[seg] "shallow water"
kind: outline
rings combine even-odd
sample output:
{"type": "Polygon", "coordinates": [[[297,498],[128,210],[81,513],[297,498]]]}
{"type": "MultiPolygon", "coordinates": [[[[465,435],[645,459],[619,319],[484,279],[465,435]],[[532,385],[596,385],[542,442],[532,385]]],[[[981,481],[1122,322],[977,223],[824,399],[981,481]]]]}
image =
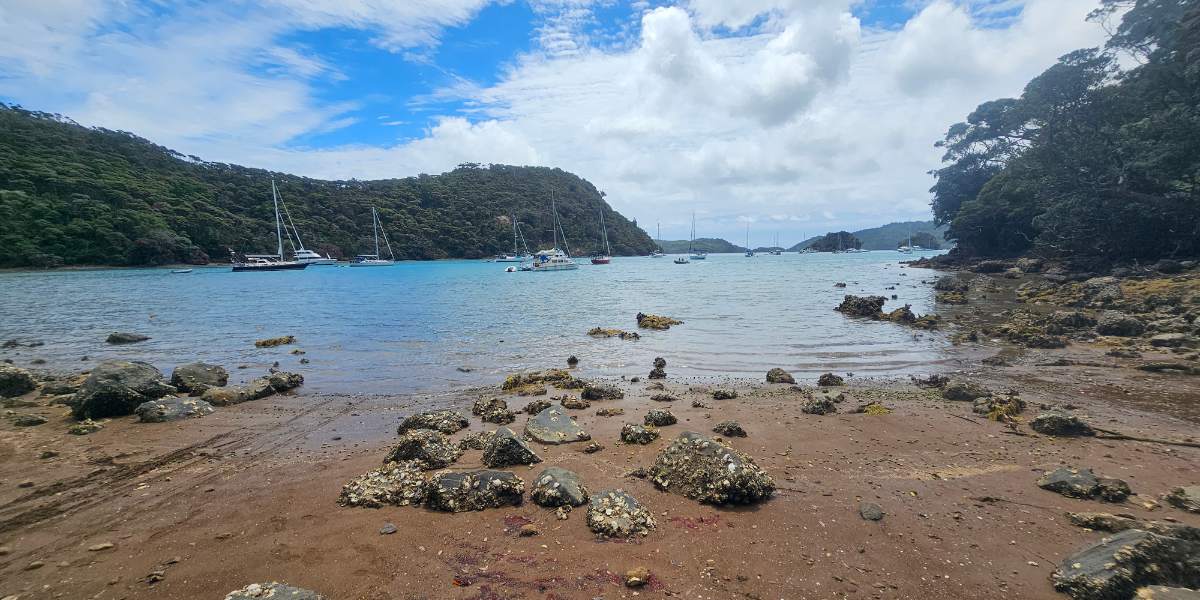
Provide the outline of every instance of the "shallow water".
{"type": "Polygon", "coordinates": [[[0,273],[0,339],[42,340],[44,347],[0,350],[0,356],[26,366],[35,358],[47,360],[46,367],[82,369],[105,358],[143,359],[165,370],[179,363],[201,360],[226,365],[238,380],[250,379],[277,360],[282,368],[304,372],[308,391],[402,393],[498,382],[508,371],[564,365],[569,354],[579,356],[583,375],[645,375],[655,355],[666,358],[671,376],[741,376],[759,378],[771,367],[782,366],[802,378],[832,370],[880,377],[927,371],[944,358],[945,337],[890,324],[848,319],[833,310],[844,294],[899,295],[885,310],[909,303],[920,314],[932,307],[931,270],[902,268],[899,262],[916,256],[881,251],[863,254],[717,255],[686,265],[674,265],[671,258],[617,258],[608,266],[583,265],[578,271],[550,273],[506,273],[504,264],[469,261],[407,262],[380,268],[311,267],[299,272],[233,273],[226,267],[196,268],[191,274],[173,274],[167,269],[0,273]],[[585,333],[595,325],[635,330],[638,311],[677,317],[687,323],[662,332],[643,331],[640,341],[589,338],[585,333]],[[120,330],[149,334],[151,341],[123,346],[104,344],[107,333],[120,330]],[[256,338],[295,334],[298,344],[271,349],[254,348],[256,338]],[[294,347],[306,351],[303,356],[289,354],[294,347]]]}

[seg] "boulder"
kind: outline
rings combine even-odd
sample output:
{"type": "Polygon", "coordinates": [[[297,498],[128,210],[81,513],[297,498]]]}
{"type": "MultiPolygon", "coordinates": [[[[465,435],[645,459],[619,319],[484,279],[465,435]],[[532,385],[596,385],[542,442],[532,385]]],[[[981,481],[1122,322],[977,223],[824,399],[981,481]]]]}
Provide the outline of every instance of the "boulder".
{"type": "Polygon", "coordinates": [[[530,465],[542,462],[541,458],[522,440],[516,436],[512,430],[503,427],[498,429],[485,446],[482,461],[484,465],[494,468],[501,468],[516,465],[530,465]]]}
{"type": "Polygon", "coordinates": [[[326,600],[326,597],[310,590],[298,588],[275,582],[259,584],[251,584],[242,589],[233,591],[226,595],[224,600],[326,600]]]}
{"type": "Polygon", "coordinates": [[[443,433],[429,429],[416,429],[404,433],[386,457],[384,462],[402,462],[415,461],[424,470],[440,469],[450,466],[462,455],[463,451],[455,444],[449,441],[443,433]]]}
{"type": "Polygon", "coordinates": [[[1155,347],[1170,348],[1175,348],[1189,346],[1193,345],[1194,339],[1190,336],[1183,333],[1164,333],[1155,335],[1150,338],[1150,344],[1155,347]]]}
{"type": "Polygon", "coordinates": [[[802,408],[802,412],[807,414],[822,415],[836,413],[836,406],[832,400],[828,398],[814,398],[806,402],[802,408]]]}
{"type": "Polygon", "coordinates": [[[269,374],[266,378],[274,392],[280,393],[285,392],[298,387],[303,384],[304,380],[302,374],[280,371],[269,374]]]}
{"type": "Polygon", "coordinates": [[[774,480],[747,455],[728,446],[695,432],[684,432],[660,453],[650,471],[652,481],[657,487],[703,503],[718,504],[746,504],[758,502],[769,498],[775,490],[774,480]]]}
{"type": "Polygon", "coordinates": [[[622,428],[620,434],[620,438],[624,443],[645,445],[652,442],[660,437],[659,432],[654,428],[631,423],[627,423],[622,428]]]}
{"type": "Polygon", "coordinates": [[[458,443],[459,448],[465,451],[470,449],[479,450],[484,450],[491,441],[496,432],[486,431],[468,433],[458,443]]]}
{"type": "Polygon", "coordinates": [[[275,347],[283,345],[293,344],[296,340],[294,336],[288,335],[272,338],[262,339],[255,341],[255,346],[259,348],[266,348],[275,347]]]}
{"type": "Polygon", "coordinates": [[[539,443],[552,445],[591,440],[590,434],[579,426],[574,419],[560,410],[551,406],[546,408],[527,420],[524,429],[525,436],[539,443]]]}
{"type": "Polygon", "coordinates": [[[972,270],[977,273],[998,273],[1002,272],[1008,268],[1007,263],[997,260],[984,260],[975,265],[972,270]]]}
{"type": "Polygon", "coordinates": [[[1043,489],[1057,493],[1064,496],[1083,499],[1098,499],[1108,502],[1123,502],[1131,493],[1128,484],[1122,480],[1113,478],[1098,477],[1089,469],[1077,469],[1061,467],[1053,471],[1045,474],[1037,481],[1037,485],[1043,489]]]}
{"type": "Polygon", "coordinates": [[[537,399],[527,404],[521,411],[530,415],[535,415],[552,406],[551,402],[546,399],[537,399]]]}
{"type": "Polygon", "coordinates": [[[338,501],[338,505],[377,508],[387,505],[398,506],[416,505],[423,502],[426,496],[427,483],[419,463],[415,461],[388,463],[359,477],[344,485],[338,501]]]}
{"type": "Polygon", "coordinates": [[[1148,585],[1163,585],[1193,588],[1200,586],[1200,542],[1162,535],[1132,528],[1103,539],[1065,559],[1052,575],[1055,589],[1077,600],[1115,600],[1132,598],[1138,588],[1148,585]]]}
{"type": "Polygon", "coordinates": [[[50,420],[43,416],[34,414],[24,414],[14,416],[11,421],[14,426],[21,427],[29,427],[41,425],[46,423],[50,420]]]}
{"type": "Polygon", "coordinates": [[[452,410],[434,410],[408,416],[402,421],[397,430],[398,435],[411,430],[424,429],[434,430],[449,435],[468,427],[470,421],[465,417],[452,410]]]}
{"type": "Polygon", "coordinates": [[[1195,485],[1176,488],[1166,495],[1165,499],[1171,505],[1186,511],[1194,513],[1200,513],[1200,485],[1195,485]]]}
{"type": "Polygon", "coordinates": [[[540,506],[552,508],[562,506],[581,506],[587,502],[589,497],[588,491],[577,474],[569,470],[558,467],[547,467],[535,478],[531,493],[531,500],[540,506]]]}
{"type": "Polygon", "coordinates": [[[991,395],[991,391],[981,385],[970,381],[954,380],[946,384],[942,390],[942,397],[948,400],[957,401],[973,401],[979,398],[986,397],[991,395]]]}
{"type": "Polygon", "coordinates": [[[716,389],[711,393],[713,400],[729,400],[738,398],[738,393],[734,390],[730,389],[716,389]]]}
{"type": "Polygon", "coordinates": [[[949,292],[964,293],[968,291],[969,287],[967,282],[960,279],[954,275],[944,275],[937,280],[934,285],[934,290],[942,292],[949,292]]]}
{"type": "Polygon", "coordinates": [[[795,380],[793,376],[782,368],[773,368],[766,373],[766,383],[787,384],[795,384],[795,380]]]}
{"type": "Polygon", "coordinates": [[[841,303],[835,310],[849,316],[873,318],[878,318],[887,299],[882,296],[864,296],[846,295],[841,303]]]}
{"type": "Polygon", "coordinates": [[[447,512],[475,511],[506,506],[516,506],[522,503],[525,484],[521,478],[510,472],[490,470],[479,470],[464,472],[444,472],[430,478],[427,485],[426,505],[431,509],[447,512]]]}
{"type": "Polygon", "coordinates": [[[1054,410],[1038,414],[1030,424],[1032,429],[1042,434],[1063,437],[1086,436],[1092,436],[1096,433],[1091,426],[1074,415],[1054,410]]]}
{"type": "Polygon", "coordinates": [[[138,406],[134,412],[139,417],[139,421],[145,423],[159,423],[206,416],[214,412],[213,406],[207,402],[196,398],[184,398],[171,396],[145,402],[138,406]]]}
{"type": "Polygon", "coordinates": [[[747,433],[737,421],[726,421],[718,424],[713,428],[713,432],[726,437],[747,437],[747,433]]]}
{"type": "Polygon", "coordinates": [[[228,383],[228,373],[222,366],[198,362],[178,366],[173,370],[170,381],[172,385],[182,392],[198,395],[213,387],[222,387],[228,383]]]}
{"type": "Polygon", "coordinates": [[[612,400],[624,398],[624,393],[616,386],[604,384],[587,384],[582,390],[581,395],[584,400],[594,401],[605,400],[612,400]]]}
{"type": "Polygon", "coordinates": [[[823,387],[844,386],[844,379],[841,377],[832,373],[824,373],[818,379],[818,385],[823,387]]]}
{"type": "Polygon", "coordinates": [[[642,328],[658,330],[666,330],[675,325],[680,325],[684,322],[670,317],[641,313],[637,313],[636,319],[639,327],[642,328]]]}
{"type": "Polygon", "coordinates": [[[599,536],[613,538],[628,538],[648,535],[657,525],[650,511],[645,508],[632,496],[622,489],[602,491],[591,497],[586,519],[588,527],[599,536]]]}
{"type": "Polygon", "coordinates": [[[76,419],[113,417],[132,414],[137,407],[144,403],[176,392],[175,388],[167,384],[159,370],[144,362],[106,361],[96,366],[91,372],[71,401],[72,413],[76,419]]]}
{"type": "Polygon", "coordinates": [[[562,397],[560,400],[560,404],[563,408],[572,409],[576,409],[576,410],[589,408],[591,404],[589,401],[567,395],[562,397]]]}
{"type": "Polygon", "coordinates": [[[8,364],[0,363],[0,397],[18,397],[36,389],[37,384],[30,373],[24,369],[19,368],[8,364]]]}
{"type": "Polygon", "coordinates": [[[1131,337],[1140,335],[1145,332],[1146,326],[1144,322],[1137,318],[1126,314],[1114,311],[1104,311],[1097,320],[1096,331],[1102,335],[1125,337],[1131,337]]]}
{"type": "Polygon", "coordinates": [[[644,417],[644,425],[658,427],[673,425],[678,422],[677,418],[669,411],[661,409],[651,409],[644,417]]]}
{"type": "Polygon", "coordinates": [[[150,337],[141,334],[122,332],[111,332],[105,341],[110,344],[127,344],[145,341],[150,339],[150,337]]]}
{"type": "Polygon", "coordinates": [[[1043,259],[1033,258],[1021,258],[1016,261],[1015,266],[1023,272],[1026,273],[1035,273],[1039,272],[1043,269],[1044,263],[1043,259]]]}

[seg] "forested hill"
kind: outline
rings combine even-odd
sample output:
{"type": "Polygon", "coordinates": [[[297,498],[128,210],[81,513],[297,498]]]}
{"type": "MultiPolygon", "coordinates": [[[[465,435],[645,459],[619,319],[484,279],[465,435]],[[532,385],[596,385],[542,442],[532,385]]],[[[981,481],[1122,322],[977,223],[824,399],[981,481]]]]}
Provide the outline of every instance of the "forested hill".
{"type": "MultiPolygon", "coordinates": [[[[895,250],[901,241],[905,241],[910,236],[915,237],[923,233],[930,235],[944,246],[943,236],[946,230],[945,226],[938,227],[933,221],[912,221],[892,223],[878,227],[860,230],[852,232],[854,236],[862,242],[862,248],[868,250],[895,250]]],[[[796,251],[806,248],[823,236],[817,236],[803,241],[791,247],[787,251],[796,251]]]]}
{"type": "Polygon", "coordinates": [[[680,254],[689,252],[689,248],[693,251],[711,253],[742,253],[746,249],[719,238],[697,238],[693,243],[688,240],[661,240],[661,246],[665,253],[680,254]]]}
{"type": "MultiPolygon", "coordinates": [[[[206,161],[182,155],[125,132],[83,127],[63,117],[0,104],[0,267],[78,265],[146,265],[228,259],[230,248],[242,252],[272,252],[276,245],[269,171],[206,161]]],[[[371,207],[376,206],[397,259],[478,258],[513,250],[511,215],[515,213],[530,248],[551,245],[551,199],[555,199],[571,252],[577,256],[603,249],[599,216],[602,210],[614,254],[647,254],[655,247],[648,234],[609,207],[593,184],[559,168],[463,165],[447,174],[372,181],[326,181],[275,173],[280,193],[307,247],[342,258],[373,251],[371,207]]]]}

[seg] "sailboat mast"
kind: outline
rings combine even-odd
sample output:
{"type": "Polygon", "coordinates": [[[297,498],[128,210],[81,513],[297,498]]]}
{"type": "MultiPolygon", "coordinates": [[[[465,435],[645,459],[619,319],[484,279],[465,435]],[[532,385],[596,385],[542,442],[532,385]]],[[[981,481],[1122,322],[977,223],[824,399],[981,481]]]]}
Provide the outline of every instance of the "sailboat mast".
{"type": "Polygon", "coordinates": [[[600,213],[600,217],[602,228],[602,233],[606,248],[606,256],[611,255],[611,248],[607,236],[606,228],[603,215],[603,208],[601,208],[600,213]]]}
{"type": "Polygon", "coordinates": [[[373,225],[373,230],[375,245],[375,254],[377,258],[380,256],[378,240],[379,242],[378,227],[378,220],[377,213],[375,207],[372,207],[373,225]]]}
{"type": "Polygon", "coordinates": [[[519,255],[518,240],[518,236],[517,221],[515,211],[512,214],[513,229],[514,255],[515,256],[519,255]]]}
{"type": "Polygon", "coordinates": [[[275,184],[273,176],[271,180],[272,193],[277,229],[277,240],[278,244],[277,248],[280,261],[283,261],[284,257],[282,239],[282,222],[280,216],[278,198],[275,184]]]}
{"type": "Polygon", "coordinates": [[[552,229],[554,249],[557,249],[558,229],[558,216],[556,210],[556,206],[554,198],[552,196],[552,229]]]}

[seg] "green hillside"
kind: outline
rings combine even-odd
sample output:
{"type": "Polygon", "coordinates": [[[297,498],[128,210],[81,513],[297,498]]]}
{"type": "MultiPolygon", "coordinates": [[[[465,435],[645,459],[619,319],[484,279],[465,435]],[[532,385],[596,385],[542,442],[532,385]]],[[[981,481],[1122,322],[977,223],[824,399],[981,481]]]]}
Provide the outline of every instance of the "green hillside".
{"type": "MultiPolygon", "coordinates": [[[[0,104],[0,248],[0,267],[79,265],[146,265],[227,259],[230,248],[242,252],[270,252],[276,245],[269,171],[187,157],[129,133],[81,126],[63,117],[0,104]]],[[[549,246],[551,238],[551,198],[556,200],[571,251],[580,256],[603,248],[599,216],[602,209],[614,255],[646,254],[655,247],[647,234],[608,206],[602,193],[586,180],[558,168],[466,165],[444,174],[371,181],[327,181],[274,173],[279,190],[307,247],[342,258],[373,250],[370,207],[376,206],[398,259],[480,258],[513,249],[510,215],[515,213],[530,246],[549,246]]]]}
{"type": "Polygon", "coordinates": [[[689,252],[689,244],[691,243],[695,251],[700,251],[708,253],[740,253],[745,251],[745,248],[733,244],[723,239],[715,238],[697,238],[693,243],[686,240],[665,240],[660,243],[664,252],[672,254],[680,254],[689,252]]]}
{"type": "MultiPolygon", "coordinates": [[[[931,234],[945,249],[950,244],[944,241],[945,226],[938,227],[931,221],[913,221],[892,223],[878,227],[851,232],[853,236],[862,242],[862,248],[866,250],[896,250],[899,241],[906,240],[909,235],[915,237],[921,233],[931,234]]],[[[788,251],[796,251],[806,248],[822,236],[817,236],[803,241],[791,247],[788,251]]]]}

